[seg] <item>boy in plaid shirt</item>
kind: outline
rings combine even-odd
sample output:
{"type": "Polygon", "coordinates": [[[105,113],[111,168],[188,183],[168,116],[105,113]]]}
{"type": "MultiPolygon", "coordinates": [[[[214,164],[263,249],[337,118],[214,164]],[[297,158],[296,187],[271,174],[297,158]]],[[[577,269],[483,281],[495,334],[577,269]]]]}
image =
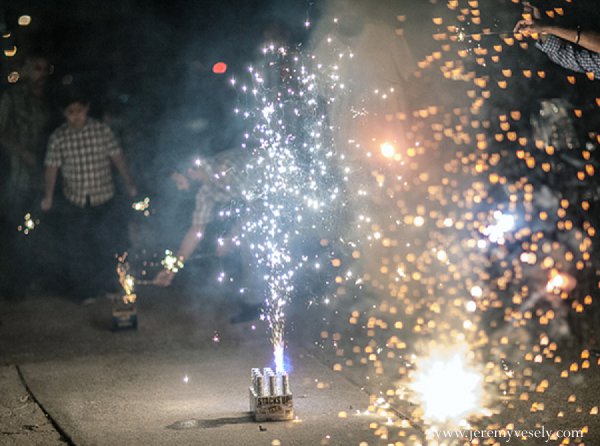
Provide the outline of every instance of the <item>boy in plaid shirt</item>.
{"type": "Polygon", "coordinates": [[[64,114],[66,122],[53,132],[50,137],[45,161],[46,171],[46,192],[41,204],[42,210],[47,211],[53,208],[55,188],[59,171],[61,172],[64,198],[64,222],[69,228],[65,245],[67,249],[65,259],[68,278],[74,295],[86,301],[102,292],[110,289],[110,284],[114,277],[114,252],[112,248],[114,238],[110,234],[117,230],[114,220],[114,196],[115,190],[111,169],[111,162],[123,178],[129,196],[133,198],[137,193],[135,185],[129,173],[119,144],[108,126],[88,116],[89,102],[82,96],[76,93],[70,96],[65,102],[64,114]]]}

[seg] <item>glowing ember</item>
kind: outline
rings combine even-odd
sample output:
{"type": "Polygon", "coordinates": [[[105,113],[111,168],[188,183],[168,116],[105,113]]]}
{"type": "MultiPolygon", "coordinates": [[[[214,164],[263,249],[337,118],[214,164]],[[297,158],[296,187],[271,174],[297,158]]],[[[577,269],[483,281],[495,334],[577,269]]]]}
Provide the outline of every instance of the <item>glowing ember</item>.
{"type": "Polygon", "coordinates": [[[15,46],[11,47],[13,48],[8,48],[4,49],[4,55],[8,57],[12,57],[16,55],[17,51],[17,47],[15,46]]]}
{"type": "Polygon", "coordinates": [[[18,25],[21,26],[29,26],[31,23],[31,16],[27,15],[21,15],[18,19],[18,25]]]}
{"type": "Polygon", "coordinates": [[[555,270],[551,270],[550,278],[546,285],[546,291],[550,293],[559,293],[563,291],[569,292],[575,288],[576,284],[576,279],[572,276],[566,273],[560,273],[555,270]]]}
{"type": "Polygon", "coordinates": [[[515,220],[513,216],[504,214],[499,211],[494,212],[494,217],[496,220],[496,224],[490,225],[483,230],[484,235],[488,236],[489,240],[495,243],[502,244],[505,242],[504,235],[513,229],[515,225],[515,220]]]}
{"type": "Polygon", "coordinates": [[[166,270],[171,272],[176,273],[185,266],[184,265],[183,261],[175,256],[173,252],[169,250],[165,250],[165,256],[161,262],[161,263],[166,270]]]}
{"type": "Polygon", "coordinates": [[[119,282],[125,293],[126,294],[122,297],[123,303],[128,304],[134,304],[137,298],[134,292],[136,282],[135,277],[129,274],[130,266],[127,260],[128,254],[124,253],[123,255],[118,257],[117,271],[119,282]]]}
{"type": "Polygon", "coordinates": [[[19,225],[17,228],[18,231],[23,233],[24,235],[28,235],[38,226],[40,222],[39,219],[34,219],[31,214],[32,213],[26,213],[24,217],[24,219],[23,224],[19,225]]]}
{"type": "Polygon", "coordinates": [[[149,211],[150,203],[150,197],[146,197],[142,200],[137,202],[132,203],[132,207],[135,211],[142,212],[144,216],[149,216],[150,214],[150,209],[149,211]]]}
{"type": "Polygon", "coordinates": [[[136,302],[137,298],[136,294],[125,294],[122,299],[124,304],[132,304],[136,302]]]}

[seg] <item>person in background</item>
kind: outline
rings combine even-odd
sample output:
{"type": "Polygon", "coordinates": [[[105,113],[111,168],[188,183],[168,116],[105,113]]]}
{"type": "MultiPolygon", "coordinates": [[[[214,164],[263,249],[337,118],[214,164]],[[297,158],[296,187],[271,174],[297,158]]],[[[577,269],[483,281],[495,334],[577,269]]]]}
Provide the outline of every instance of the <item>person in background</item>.
{"type": "Polygon", "coordinates": [[[128,195],[133,198],[137,193],[135,184],[128,170],[120,145],[107,125],[88,116],[89,102],[81,92],[69,92],[64,101],[64,114],[66,121],[50,135],[46,157],[45,194],[41,204],[42,211],[50,211],[54,206],[55,188],[59,171],[62,175],[63,195],[62,223],[65,227],[66,238],[66,271],[72,294],[85,304],[92,303],[94,297],[113,290],[112,286],[116,280],[114,254],[114,234],[121,226],[115,220],[114,204],[115,187],[111,171],[112,162],[124,181],[128,195]]]}
{"type": "MultiPolygon", "coordinates": [[[[184,262],[194,253],[203,237],[208,224],[219,216],[220,210],[225,212],[232,207],[232,203],[240,203],[242,199],[242,193],[240,189],[240,183],[245,157],[237,150],[226,150],[210,159],[196,156],[192,164],[184,174],[180,172],[173,172],[170,176],[180,190],[189,190],[191,181],[198,182],[200,186],[196,191],[195,207],[192,217],[192,223],[180,243],[177,253],[178,259],[184,262]]],[[[167,270],[161,270],[152,283],[156,285],[165,287],[170,285],[174,277],[173,273],[167,270]]]]}
{"type": "Polygon", "coordinates": [[[0,196],[0,220],[1,244],[3,248],[2,268],[4,277],[0,284],[4,295],[10,298],[22,297],[31,281],[28,277],[35,267],[35,260],[31,252],[32,247],[28,240],[22,240],[22,235],[17,232],[18,225],[23,223],[24,214],[34,210],[30,208],[42,190],[43,182],[43,157],[49,131],[50,109],[46,94],[50,65],[48,59],[40,52],[31,52],[26,57],[20,71],[20,79],[6,90],[0,99],[0,148],[3,161],[0,196]]]}
{"type": "Polygon", "coordinates": [[[593,73],[595,79],[600,79],[600,33],[593,30],[584,30],[579,27],[569,28],[545,23],[540,20],[541,16],[539,9],[526,2],[526,18],[518,21],[513,32],[538,39],[536,46],[547,55],[552,61],[565,68],[582,73],[593,73]]]}
{"type": "MultiPolygon", "coordinates": [[[[235,271],[228,271],[229,275],[238,275],[235,282],[241,286],[240,291],[244,290],[243,297],[239,296],[235,300],[237,311],[230,319],[231,324],[253,320],[259,316],[262,302],[262,293],[255,277],[251,277],[248,270],[251,263],[248,252],[241,247],[237,240],[236,234],[239,230],[239,217],[245,206],[245,197],[243,191],[246,178],[245,166],[247,162],[247,153],[241,149],[231,149],[220,152],[210,158],[196,157],[190,167],[185,170],[185,174],[181,172],[173,172],[170,177],[179,190],[189,190],[192,182],[200,184],[196,193],[195,206],[191,224],[180,242],[176,255],[181,262],[188,261],[203,240],[209,224],[213,229],[218,228],[220,236],[215,241],[214,252],[235,271]],[[244,292],[250,287],[250,293],[244,292]]],[[[162,269],[153,280],[154,285],[167,288],[172,284],[175,274],[167,269],[162,269]]]]}

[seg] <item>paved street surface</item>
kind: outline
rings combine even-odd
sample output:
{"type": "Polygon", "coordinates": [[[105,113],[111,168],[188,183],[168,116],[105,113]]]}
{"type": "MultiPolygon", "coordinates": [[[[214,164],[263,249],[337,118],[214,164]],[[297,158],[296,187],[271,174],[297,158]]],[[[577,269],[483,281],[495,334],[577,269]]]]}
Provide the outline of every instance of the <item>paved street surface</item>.
{"type": "Polygon", "coordinates": [[[110,302],[107,298],[87,307],[56,297],[31,297],[19,302],[1,302],[0,331],[2,367],[0,371],[0,445],[53,445],[64,444],[87,445],[220,445],[233,444],[256,445],[344,445],[373,440],[368,417],[356,413],[367,408],[369,397],[355,385],[320,362],[300,347],[290,347],[291,383],[297,420],[290,422],[255,423],[248,412],[248,387],[251,368],[268,366],[271,362],[271,351],[263,323],[259,321],[231,325],[229,319],[236,306],[215,300],[181,298],[164,290],[149,290],[139,302],[139,330],[114,333],[110,331],[110,302]]]}
{"type": "Polygon", "coordinates": [[[17,445],[35,444],[48,445],[64,444],[60,435],[45,415],[27,390],[16,367],[12,366],[1,366],[0,371],[0,444],[17,445]]]}
{"type": "MultiPolygon", "coordinates": [[[[360,386],[369,384],[366,370],[349,368],[342,373],[332,371],[332,364],[340,360],[323,351],[316,357],[306,332],[318,330],[319,312],[311,311],[294,323],[302,324],[305,334],[301,343],[296,329],[290,337],[289,358],[296,420],[288,422],[256,422],[250,417],[248,389],[251,368],[271,366],[271,350],[264,323],[259,320],[231,325],[230,318],[237,313],[238,306],[223,296],[187,295],[174,289],[145,288],[139,294],[139,330],[111,332],[111,302],[104,297],[88,307],[56,296],[31,297],[15,302],[0,300],[0,445],[233,445],[385,445],[391,442],[376,434],[388,419],[365,414],[370,399],[360,386]]],[[[542,365],[519,392],[502,400],[503,411],[492,417],[488,425],[520,428],[587,429],[586,440],[562,444],[596,446],[600,444],[600,421],[598,416],[600,377],[597,364],[564,380],[558,375],[572,362],[566,358],[563,363],[542,365]],[[551,384],[549,392],[539,391],[538,385],[546,377],[551,384]]],[[[423,433],[419,424],[409,427],[402,423],[403,415],[409,416],[416,406],[400,400],[395,410],[405,431],[400,439],[408,446],[417,445],[423,433]]],[[[531,446],[562,443],[543,439],[513,440],[509,443],[531,446]]],[[[447,444],[465,446],[463,441],[455,440],[447,444]]]]}

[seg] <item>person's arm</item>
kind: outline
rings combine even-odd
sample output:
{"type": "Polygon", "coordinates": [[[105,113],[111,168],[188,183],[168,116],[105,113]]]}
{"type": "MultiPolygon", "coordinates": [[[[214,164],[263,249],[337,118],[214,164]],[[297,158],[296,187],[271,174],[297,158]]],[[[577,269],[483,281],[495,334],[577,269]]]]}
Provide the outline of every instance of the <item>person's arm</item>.
{"type": "Polygon", "coordinates": [[[41,208],[43,211],[47,211],[51,209],[53,205],[53,199],[58,172],[59,168],[55,166],[47,166],[45,173],[45,194],[43,199],[41,203],[41,208]]]}
{"type": "MultiPolygon", "coordinates": [[[[203,237],[203,231],[209,221],[210,223],[214,204],[214,194],[210,187],[201,187],[196,194],[196,204],[191,227],[189,228],[181,242],[176,256],[183,262],[187,260],[195,250],[203,237]]],[[[174,273],[163,268],[153,281],[153,284],[160,286],[169,286],[174,278],[174,273]]]]}
{"type": "Polygon", "coordinates": [[[181,260],[185,262],[191,255],[196,249],[199,244],[203,234],[204,226],[199,225],[195,225],[190,228],[186,233],[180,244],[177,254],[177,257],[181,260]]]}
{"type": "Polygon", "coordinates": [[[122,177],[126,187],[128,193],[130,197],[134,197],[137,193],[137,189],[127,167],[124,156],[121,152],[110,155],[110,157],[121,177],[122,177]]]}
{"type": "Polygon", "coordinates": [[[571,43],[577,44],[583,48],[596,53],[600,53],[600,34],[596,32],[592,31],[574,29],[570,29],[558,26],[545,25],[539,26],[541,34],[542,33],[553,35],[571,43]]]}
{"type": "Polygon", "coordinates": [[[588,48],[595,48],[600,50],[600,36],[596,33],[588,31],[581,31],[550,25],[545,25],[538,21],[528,19],[518,21],[513,32],[540,39],[536,45],[540,50],[547,54],[552,61],[565,68],[578,72],[592,72],[596,78],[600,79],[600,53],[588,48]],[[588,49],[582,47],[584,42],[588,49]],[[576,45],[577,41],[579,46],[576,45]]]}
{"type": "Polygon", "coordinates": [[[600,79],[600,54],[581,48],[558,37],[552,34],[548,34],[544,40],[537,43],[536,46],[548,56],[555,63],[563,67],[579,73],[586,73],[590,72],[594,74],[594,79],[600,79]]]}
{"type": "Polygon", "coordinates": [[[184,175],[179,172],[175,171],[175,172],[171,173],[170,177],[171,179],[175,184],[178,190],[184,190],[186,191],[190,189],[190,183],[188,178],[184,175]]]}
{"type": "Polygon", "coordinates": [[[584,32],[583,29],[580,33],[580,38],[579,45],[588,50],[596,53],[600,53],[600,33],[598,32],[586,30],[584,32]]]}
{"type": "Polygon", "coordinates": [[[58,172],[63,163],[61,151],[61,146],[59,142],[59,138],[56,132],[49,137],[48,147],[44,163],[46,168],[45,173],[45,194],[41,204],[41,208],[43,211],[47,211],[51,209],[53,205],[53,200],[58,172]]]}

